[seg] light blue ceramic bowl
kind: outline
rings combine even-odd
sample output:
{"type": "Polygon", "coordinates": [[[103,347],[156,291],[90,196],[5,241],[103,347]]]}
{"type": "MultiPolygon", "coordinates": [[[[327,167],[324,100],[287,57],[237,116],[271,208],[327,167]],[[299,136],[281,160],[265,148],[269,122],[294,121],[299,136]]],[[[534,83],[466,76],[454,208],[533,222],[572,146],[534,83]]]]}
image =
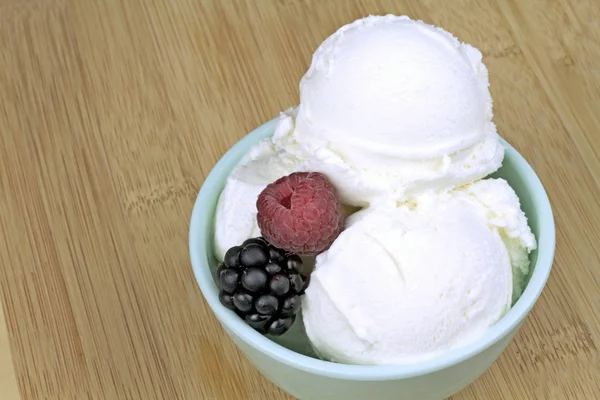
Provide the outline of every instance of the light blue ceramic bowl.
{"type": "Polygon", "coordinates": [[[516,150],[505,142],[506,154],[503,167],[494,175],[506,179],[517,193],[538,241],[538,250],[532,254],[532,273],[525,291],[513,308],[479,340],[464,348],[449,351],[436,359],[408,366],[364,366],[337,364],[315,358],[303,333],[302,324],[298,323],[277,343],[253,330],[231,311],[220,304],[217,287],[213,278],[216,265],[213,253],[213,219],[218,198],[231,171],[251,147],[260,140],[273,134],[275,123],[274,119],[256,129],[231,148],[216,165],[205,181],[195,203],[190,225],[190,251],[194,274],[207,302],[232,339],[262,373],[282,389],[299,398],[308,400],[421,399],[443,399],[461,390],[472,382],[487,369],[507,346],[536,302],[548,278],[552,265],[555,246],[555,229],[551,207],[544,188],[532,168],[516,150]]]}

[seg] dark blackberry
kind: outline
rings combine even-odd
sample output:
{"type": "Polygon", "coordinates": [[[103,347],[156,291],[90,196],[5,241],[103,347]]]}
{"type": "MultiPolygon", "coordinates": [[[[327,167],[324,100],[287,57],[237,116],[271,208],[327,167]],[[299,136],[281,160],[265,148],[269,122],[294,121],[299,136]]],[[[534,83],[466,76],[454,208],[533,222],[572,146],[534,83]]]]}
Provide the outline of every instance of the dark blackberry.
{"type": "Polygon", "coordinates": [[[262,246],[268,246],[268,242],[263,238],[261,237],[257,237],[255,238],[251,238],[246,240],[242,243],[242,247],[246,246],[249,244],[258,244],[262,246]]]}
{"type": "Polygon", "coordinates": [[[236,311],[236,308],[233,302],[233,297],[225,291],[221,291],[219,294],[219,298],[222,304],[229,309],[236,311]]]}
{"type": "Polygon", "coordinates": [[[273,263],[281,263],[285,261],[286,259],[286,253],[283,251],[279,249],[272,246],[269,246],[269,256],[273,263]]]}
{"type": "Polygon", "coordinates": [[[288,258],[286,263],[287,267],[290,272],[301,272],[303,264],[302,260],[299,256],[295,254],[291,254],[288,258]]]}
{"type": "Polygon", "coordinates": [[[296,317],[297,316],[293,315],[289,317],[275,319],[269,326],[267,332],[272,335],[277,336],[281,335],[286,332],[287,332],[294,322],[296,317]]]}
{"type": "Polygon", "coordinates": [[[269,286],[270,291],[275,295],[279,297],[283,297],[289,292],[291,284],[290,285],[290,280],[288,275],[284,273],[278,273],[273,276],[270,281],[269,286]]]}
{"type": "Polygon", "coordinates": [[[233,269],[226,269],[220,273],[220,283],[223,290],[228,293],[233,294],[239,286],[239,272],[233,269]]]}
{"type": "Polygon", "coordinates": [[[303,291],[304,285],[304,280],[301,275],[294,273],[290,274],[289,275],[289,280],[291,284],[292,288],[296,293],[300,293],[303,291]]]}
{"type": "Polygon", "coordinates": [[[242,248],[240,255],[240,263],[242,267],[262,266],[268,262],[269,258],[268,250],[263,246],[257,243],[251,243],[242,248]]]}
{"type": "Polygon", "coordinates": [[[220,288],[219,299],[224,306],[236,312],[249,325],[260,333],[274,335],[281,335],[288,331],[293,324],[296,316],[301,307],[301,297],[308,284],[308,276],[304,275],[302,260],[298,255],[289,253],[273,246],[262,238],[252,238],[245,241],[239,246],[234,246],[226,252],[223,263],[218,266],[216,273],[216,279],[220,288]]]}
{"type": "Polygon", "coordinates": [[[241,291],[237,291],[233,296],[233,304],[235,305],[236,309],[242,312],[250,312],[253,308],[253,296],[248,293],[241,291]]]}
{"type": "Polygon", "coordinates": [[[240,259],[239,259],[241,248],[240,246],[235,246],[231,248],[225,253],[224,259],[224,263],[227,268],[235,268],[239,266],[240,264],[240,259]]]}
{"type": "Polygon", "coordinates": [[[286,298],[282,306],[281,311],[282,316],[287,317],[294,315],[300,310],[301,306],[301,300],[299,295],[293,295],[286,298]]]}
{"type": "Polygon", "coordinates": [[[244,319],[246,323],[256,330],[263,334],[267,332],[267,328],[271,322],[271,316],[254,313],[255,314],[249,314],[245,315],[244,319]]]}
{"type": "Polygon", "coordinates": [[[275,263],[270,263],[266,265],[265,270],[269,275],[273,275],[281,271],[282,269],[280,265],[275,263]]]}
{"type": "Polygon", "coordinates": [[[256,299],[255,305],[255,309],[260,313],[266,315],[273,315],[278,311],[279,307],[279,301],[276,297],[271,294],[263,294],[256,299]]]}
{"type": "Polygon", "coordinates": [[[252,293],[258,293],[264,290],[267,283],[268,278],[267,273],[264,268],[251,267],[244,270],[242,274],[241,281],[243,287],[252,293]]]}
{"type": "Polygon", "coordinates": [[[221,277],[224,271],[226,271],[227,268],[222,264],[220,264],[217,269],[216,272],[216,278],[220,283],[221,277]]]}

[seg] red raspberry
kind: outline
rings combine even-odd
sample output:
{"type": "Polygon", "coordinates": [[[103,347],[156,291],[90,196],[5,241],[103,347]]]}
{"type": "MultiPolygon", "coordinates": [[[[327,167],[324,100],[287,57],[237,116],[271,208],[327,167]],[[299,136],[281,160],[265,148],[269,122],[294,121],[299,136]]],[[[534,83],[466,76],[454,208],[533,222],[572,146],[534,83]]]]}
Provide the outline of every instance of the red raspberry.
{"type": "Polygon", "coordinates": [[[260,194],[257,201],[257,221],[263,237],[273,245],[290,252],[303,255],[315,255],[327,249],[343,229],[344,219],[336,191],[324,174],[312,172],[297,172],[281,178],[267,186],[260,194]]]}

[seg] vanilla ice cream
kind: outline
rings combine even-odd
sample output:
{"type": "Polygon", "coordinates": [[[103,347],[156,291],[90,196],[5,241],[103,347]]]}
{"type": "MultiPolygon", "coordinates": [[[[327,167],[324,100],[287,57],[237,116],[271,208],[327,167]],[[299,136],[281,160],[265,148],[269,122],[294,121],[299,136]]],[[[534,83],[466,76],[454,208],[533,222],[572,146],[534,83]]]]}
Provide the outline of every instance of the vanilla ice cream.
{"type": "Polygon", "coordinates": [[[530,260],[528,254],[536,248],[536,240],[527,222],[527,218],[521,209],[519,199],[514,191],[504,179],[484,179],[458,189],[456,195],[461,196],[465,194],[483,205],[486,211],[486,218],[490,227],[499,233],[507,249],[513,272],[513,289],[512,302],[516,302],[523,292],[529,273],[530,260]]]}
{"type": "Polygon", "coordinates": [[[516,196],[504,180],[489,180],[475,183],[460,190],[438,195],[426,194],[415,198],[399,207],[385,207],[369,208],[352,216],[347,227],[329,249],[317,257],[317,264],[304,300],[303,316],[307,334],[319,355],[334,361],[356,364],[401,364],[414,362],[433,357],[442,351],[466,344],[478,338],[510,309],[514,291],[521,292],[522,276],[528,272],[528,264],[521,256],[535,247],[535,240],[528,227],[516,196]],[[518,265],[510,267],[513,260],[518,260],[518,265]],[[511,252],[519,255],[511,258],[511,252]]]}
{"type": "Polygon", "coordinates": [[[354,206],[395,204],[428,189],[445,190],[460,186],[485,176],[499,168],[504,154],[492,119],[492,104],[488,86],[487,70],[481,61],[481,53],[470,45],[461,43],[450,34],[438,28],[404,17],[388,15],[363,18],[341,28],[324,42],[314,54],[312,64],[300,83],[301,104],[282,113],[278,119],[274,135],[257,145],[229,178],[220,199],[216,214],[216,253],[220,258],[228,248],[259,233],[256,221],[256,198],[268,183],[296,171],[323,172],[338,190],[343,204],[354,206]]]}
{"type": "Polygon", "coordinates": [[[367,17],[344,26],[323,42],[313,56],[312,64],[300,83],[301,100],[294,128],[281,144],[309,162],[305,165],[311,170],[326,173],[339,190],[345,203],[361,206],[387,200],[397,201],[423,189],[456,187],[485,176],[499,168],[504,154],[492,118],[492,102],[488,87],[488,74],[480,52],[471,46],[460,42],[446,31],[405,17],[389,15],[367,17]]]}
{"type": "MultiPolygon", "coordinates": [[[[215,234],[214,243],[215,255],[219,260],[223,260],[225,252],[230,248],[238,245],[248,238],[261,236],[256,217],[257,213],[256,202],[259,195],[266,186],[281,177],[301,169],[302,162],[286,151],[274,147],[272,139],[268,138],[260,142],[240,163],[228,178],[219,199],[215,215],[215,234]]],[[[283,125],[275,130],[290,130],[285,124],[290,122],[283,117],[280,121],[283,125]]]]}

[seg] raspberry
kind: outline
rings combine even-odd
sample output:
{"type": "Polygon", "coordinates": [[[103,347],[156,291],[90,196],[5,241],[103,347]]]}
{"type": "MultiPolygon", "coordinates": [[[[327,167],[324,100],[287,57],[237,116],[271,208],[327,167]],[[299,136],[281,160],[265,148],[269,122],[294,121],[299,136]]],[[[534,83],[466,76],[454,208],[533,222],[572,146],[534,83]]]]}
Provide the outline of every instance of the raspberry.
{"type": "Polygon", "coordinates": [[[315,255],[327,249],[343,229],[344,219],[336,191],[324,174],[312,172],[297,172],[281,178],[267,186],[260,194],[257,201],[257,217],[258,225],[264,238],[277,247],[293,253],[304,255],[315,255]]]}

